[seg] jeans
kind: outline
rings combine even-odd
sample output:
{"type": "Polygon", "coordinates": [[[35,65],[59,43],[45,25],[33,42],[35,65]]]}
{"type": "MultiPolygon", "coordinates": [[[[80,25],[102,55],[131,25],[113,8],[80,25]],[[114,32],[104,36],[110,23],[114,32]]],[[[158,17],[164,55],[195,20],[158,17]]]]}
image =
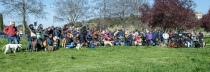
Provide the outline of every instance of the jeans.
{"type": "Polygon", "coordinates": [[[66,46],[66,48],[73,48],[74,46],[74,42],[70,42],[72,43],[67,43],[66,46]]]}
{"type": "Polygon", "coordinates": [[[186,42],[185,45],[188,49],[190,46],[190,42],[186,42]]]}
{"type": "Polygon", "coordinates": [[[48,49],[49,46],[53,46],[53,43],[48,37],[46,41],[47,41],[47,44],[45,50],[49,50],[48,49]]]}
{"type": "Polygon", "coordinates": [[[164,45],[165,47],[168,42],[168,39],[164,39],[164,43],[163,43],[164,45]]]}
{"type": "Polygon", "coordinates": [[[30,51],[31,45],[31,41],[28,41],[27,48],[28,51],[30,51]]]}
{"type": "Polygon", "coordinates": [[[8,39],[8,43],[11,44],[12,42],[13,40],[15,44],[19,44],[18,43],[16,36],[10,37],[9,35],[8,39]]]}

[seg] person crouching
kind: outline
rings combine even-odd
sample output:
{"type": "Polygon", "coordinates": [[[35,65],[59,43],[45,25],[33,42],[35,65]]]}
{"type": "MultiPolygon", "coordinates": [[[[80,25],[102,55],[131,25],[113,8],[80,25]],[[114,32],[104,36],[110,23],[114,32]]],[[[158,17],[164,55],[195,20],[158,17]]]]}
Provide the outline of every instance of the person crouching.
{"type": "Polygon", "coordinates": [[[74,35],[67,35],[66,40],[66,48],[73,48],[74,47],[73,36],[74,35]]]}
{"type": "Polygon", "coordinates": [[[48,38],[47,36],[47,44],[45,50],[46,51],[51,50],[52,52],[53,48],[53,41],[52,34],[50,34],[48,38]]]}

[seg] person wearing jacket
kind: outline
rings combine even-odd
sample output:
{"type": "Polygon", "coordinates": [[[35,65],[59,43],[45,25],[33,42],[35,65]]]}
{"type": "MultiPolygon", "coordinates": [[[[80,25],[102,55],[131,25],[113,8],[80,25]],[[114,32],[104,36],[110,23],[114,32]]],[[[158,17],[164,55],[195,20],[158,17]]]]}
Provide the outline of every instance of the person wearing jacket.
{"type": "Polygon", "coordinates": [[[49,34],[46,40],[47,40],[47,44],[45,50],[46,51],[47,51],[49,46],[52,46],[53,48],[53,39],[52,34],[49,34]]]}
{"type": "Polygon", "coordinates": [[[132,33],[129,33],[128,38],[127,36],[125,45],[127,46],[131,46],[132,45],[133,37],[132,33]]]}
{"type": "Polygon", "coordinates": [[[153,36],[151,32],[150,31],[147,35],[147,37],[148,45],[152,45],[152,42],[153,36]]]}
{"type": "Polygon", "coordinates": [[[154,42],[154,46],[156,46],[158,44],[156,40],[157,38],[158,40],[158,33],[156,29],[155,29],[153,33],[152,31],[152,37],[153,37],[152,41],[154,42]]]}
{"type": "Polygon", "coordinates": [[[42,46],[42,42],[44,41],[43,31],[44,33],[43,29],[43,26],[44,25],[40,24],[37,29],[37,41],[41,47],[42,46]]]}
{"type": "MultiPolygon", "coordinates": [[[[73,48],[74,46],[73,35],[71,34],[67,36],[66,39],[66,48],[73,48]]],[[[69,30],[69,32],[70,32],[70,31],[69,30]]]]}
{"type": "Polygon", "coordinates": [[[166,46],[167,42],[168,44],[169,34],[166,32],[163,33],[163,38],[164,40],[163,45],[166,46]]]}
{"type": "Polygon", "coordinates": [[[46,28],[43,34],[42,34],[44,38],[45,41],[47,38],[47,36],[48,38],[51,33],[52,35],[51,30],[51,28],[49,27],[47,28],[46,28]]]}
{"type": "Polygon", "coordinates": [[[40,24],[37,29],[37,32],[41,34],[43,33],[43,26],[44,25],[40,24]]]}
{"type": "Polygon", "coordinates": [[[87,46],[91,46],[90,45],[94,40],[91,34],[89,34],[86,36],[87,46]]]}
{"type": "Polygon", "coordinates": [[[18,43],[16,35],[17,29],[15,26],[15,22],[11,22],[9,26],[5,27],[3,30],[4,33],[8,35],[8,43],[11,44],[12,42],[13,40],[15,44],[19,44],[18,43]]]}
{"type": "Polygon", "coordinates": [[[28,39],[27,50],[30,51],[32,42],[32,41],[36,40],[31,36],[31,32],[33,32],[35,35],[36,32],[32,23],[31,25],[30,23],[29,27],[27,35],[28,33],[28,39]]]}
{"type": "Polygon", "coordinates": [[[74,44],[78,44],[82,43],[82,41],[81,43],[79,37],[80,39],[79,34],[78,32],[73,38],[73,40],[74,44]]]}

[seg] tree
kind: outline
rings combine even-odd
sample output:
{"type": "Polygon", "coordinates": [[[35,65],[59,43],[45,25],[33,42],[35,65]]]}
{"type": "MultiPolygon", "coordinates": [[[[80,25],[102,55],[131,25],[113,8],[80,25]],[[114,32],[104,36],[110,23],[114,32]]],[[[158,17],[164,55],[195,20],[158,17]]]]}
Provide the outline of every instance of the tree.
{"type": "Polygon", "coordinates": [[[36,18],[43,18],[47,17],[45,15],[47,14],[44,10],[46,6],[40,1],[34,0],[1,0],[0,2],[5,8],[4,12],[3,13],[3,14],[8,16],[12,18],[22,18],[23,28],[23,32],[25,35],[25,28],[27,28],[27,25],[26,20],[30,15],[35,17],[36,18]]]}
{"type": "Polygon", "coordinates": [[[139,8],[140,14],[141,12],[140,19],[143,23],[149,24],[149,26],[154,27],[160,27],[164,30],[174,28],[183,28],[181,29],[188,28],[199,27],[199,25],[194,23],[198,23],[196,21],[195,13],[194,15],[194,9],[196,5],[192,0],[155,0],[153,6],[151,6],[147,3],[144,4],[139,8]]]}
{"type": "Polygon", "coordinates": [[[121,26],[122,24],[124,28],[125,26],[123,25],[127,24],[125,22],[127,21],[129,16],[130,16],[130,14],[138,15],[139,13],[138,7],[142,5],[140,4],[142,4],[147,0],[94,0],[92,1],[96,2],[95,9],[97,10],[94,12],[98,12],[97,14],[99,15],[100,19],[99,26],[105,27],[111,25],[113,25],[111,24],[116,22],[118,23],[119,21],[121,26]],[[111,21],[109,22],[108,23],[109,19],[112,19],[113,18],[119,18],[118,21],[109,20],[111,21]]]}
{"type": "Polygon", "coordinates": [[[139,14],[138,7],[140,6],[145,2],[147,1],[145,0],[114,0],[111,5],[112,5],[112,11],[111,15],[113,15],[113,17],[120,17],[121,19],[121,24],[125,29],[125,24],[127,23],[124,23],[128,20],[130,19],[128,18],[126,20],[126,17],[129,17],[131,14],[138,15],[139,15],[138,12],[139,14]]]}
{"type": "Polygon", "coordinates": [[[97,27],[100,29],[105,29],[109,27],[110,25],[108,19],[109,18],[111,17],[110,13],[111,11],[111,7],[112,9],[111,4],[111,3],[115,1],[113,0],[92,0],[92,3],[95,3],[95,6],[92,7],[92,11],[93,10],[95,14],[93,15],[95,19],[96,17],[97,19],[97,27]]]}
{"type": "Polygon", "coordinates": [[[205,31],[210,32],[210,8],[208,12],[208,13],[203,16],[201,20],[201,22],[203,26],[201,27],[203,27],[205,31]]]}
{"type": "Polygon", "coordinates": [[[2,31],[4,27],[3,20],[3,16],[0,12],[0,31],[2,31]]]}
{"type": "Polygon", "coordinates": [[[81,18],[86,16],[84,15],[86,15],[89,8],[88,6],[88,2],[87,1],[89,0],[57,0],[55,3],[55,10],[56,14],[55,19],[58,21],[68,21],[70,24],[70,22],[74,24],[75,26],[76,22],[77,21],[80,19],[83,19],[81,18]]]}

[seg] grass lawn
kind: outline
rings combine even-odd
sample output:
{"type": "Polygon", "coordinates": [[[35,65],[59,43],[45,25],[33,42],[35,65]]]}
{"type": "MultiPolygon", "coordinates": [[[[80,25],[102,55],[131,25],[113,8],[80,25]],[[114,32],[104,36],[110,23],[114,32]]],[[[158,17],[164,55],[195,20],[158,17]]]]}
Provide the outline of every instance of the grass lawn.
{"type": "MultiPolygon", "coordinates": [[[[146,47],[142,46],[138,47],[115,46],[113,47],[98,47],[94,49],[92,49],[84,48],[80,50],[74,49],[68,49],[60,48],[59,50],[52,52],[46,52],[42,51],[36,52],[26,52],[22,51],[15,54],[13,53],[9,53],[5,55],[4,56],[3,51],[0,51],[0,68],[1,72],[58,72],[94,72],[96,71],[101,72],[154,72],[209,72],[210,70],[210,46],[208,46],[204,48],[183,48],[175,49],[164,47],[146,47]]],[[[5,43],[0,43],[0,47],[2,48],[7,42],[6,40],[0,40],[0,41],[5,43]]],[[[24,44],[24,48],[26,48],[26,41],[21,41],[22,44],[24,44]]]]}

